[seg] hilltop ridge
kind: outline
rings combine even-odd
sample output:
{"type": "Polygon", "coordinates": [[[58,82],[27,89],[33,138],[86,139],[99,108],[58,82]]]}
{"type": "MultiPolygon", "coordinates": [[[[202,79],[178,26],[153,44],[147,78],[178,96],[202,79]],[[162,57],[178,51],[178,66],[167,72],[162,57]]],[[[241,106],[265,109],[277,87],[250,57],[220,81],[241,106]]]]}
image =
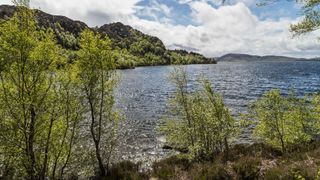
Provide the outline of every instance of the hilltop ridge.
{"type": "Polygon", "coordinates": [[[309,60],[318,60],[318,58],[309,58],[311,59],[305,58],[297,58],[293,57],[281,56],[272,55],[262,56],[246,54],[242,54],[230,53],[217,58],[217,61],[230,61],[228,62],[237,61],[295,61],[300,60],[298,61],[309,60]]]}
{"type": "MultiPolygon", "coordinates": [[[[111,39],[115,57],[118,68],[132,68],[138,66],[160,65],[181,64],[215,64],[216,60],[212,58],[208,58],[198,53],[185,51],[185,50],[168,50],[159,38],[142,33],[142,32],[120,22],[106,24],[100,27],[91,28],[85,23],[80,21],[76,21],[64,16],[54,15],[49,14],[40,10],[34,9],[35,17],[39,27],[46,29],[51,28],[55,33],[58,43],[65,49],[69,51],[74,51],[80,48],[77,39],[82,31],[88,28],[105,36],[106,35],[111,39]]],[[[0,5],[0,19],[6,19],[12,17],[17,8],[15,6],[5,5],[0,5]]]]}

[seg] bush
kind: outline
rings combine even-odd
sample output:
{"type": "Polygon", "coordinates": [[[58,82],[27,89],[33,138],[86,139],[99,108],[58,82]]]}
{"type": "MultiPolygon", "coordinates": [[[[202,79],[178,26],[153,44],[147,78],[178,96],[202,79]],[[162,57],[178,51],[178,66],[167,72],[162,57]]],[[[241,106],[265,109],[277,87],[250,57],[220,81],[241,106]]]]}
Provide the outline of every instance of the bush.
{"type": "Polygon", "coordinates": [[[107,176],[107,179],[112,180],[138,180],[149,179],[148,175],[147,175],[143,173],[139,172],[139,165],[133,163],[129,161],[124,161],[114,165],[111,167],[107,176]]]}
{"type": "Polygon", "coordinates": [[[268,145],[261,143],[256,143],[254,144],[237,144],[233,146],[234,147],[230,149],[230,156],[229,154],[230,159],[228,160],[232,160],[234,161],[238,159],[243,156],[253,156],[253,157],[257,156],[270,159],[271,158],[278,157],[282,155],[282,152],[268,145]]]}
{"type": "Polygon", "coordinates": [[[312,163],[312,161],[306,160],[307,158],[303,161],[291,161],[291,158],[290,160],[282,161],[281,164],[276,167],[267,170],[264,174],[264,179],[312,179],[316,179],[318,174],[318,169],[317,165],[312,163]]]}
{"type": "Polygon", "coordinates": [[[201,90],[194,92],[189,89],[189,81],[187,73],[184,69],[177,68],[172,73],[170,79],[175,86],[174,96],[171,100],[170,109],[168,113],[169,118],[167,118],[160,128],[160,132],[166,136],[167,144],[175,149],[184,149],[186,148],[191,159],[197,158],[199,160],[211,160],[217,154],[221,152],[225,152],[225,159],[228,159],[229,143],[236,137],[239,130],[239,124],[231,115],[230,111],[225,105],[222,97],[214,91],[211,85],[207,79],[200,77],[198,79],[199,84],[201,84],[201,90]]]}
{"type": "Polygon", "coordinates": [[[247,122],[251,122],[255,125],[253,136],[254,138],[282,151],[284,154],[293,150],[298,146],[303,146],[311,142],[315,135],[318,135],[320,130],[320,125],[318,117],[319,111],[317,107],[318,102],[316,97],[314,101],[311,97],[299,98],[292,92],[288,97],[282,96],[280,90],[271,90],[251,106],[248,116],[243,116],[247,122]]]}
{"type": "Polygon", "coordinates": [[[233,166],[233,168],[237,175],[238,179],[258,179],[260,170],[259,165],[260,167],[260,159],[252,157],[248,157],[247,156],[240,158],[233,166]]]}
{"type": "Polygon", "coordinates": [[[135,68],[137,65],[138,58],[135,56],[131,54],[126,50],[121,50],[117,49],[112,52],[113,53],[113,57],[115,60],[117,70],[118,69],[128,69],[135,68]]]}
{"type": "Polygon", "coordinates": [[[192,163],[190,162],[188,158],[181,156],[172,156],[172,157],[162,160],[153,164],[153,175],[161,179],[170,179],[176,177],[176,175],[178,175],[177,171],[179,170],[184,171],[188,171],[191,167],[192,163]]]}
{"type": "Polygon", "coordinates": [[[265,172],[264,179],[268,180],[285,179],[294,179],[294,177],[293,177],[289,174],[288,173],[287,169],[284,169],[277,167],[269,169],[265,172]]]}
{"type": "Polygon", "coordinates": [[[223,180],[232,179],[232,177],[227,171],[224,165],[222,164],[211,164],[203,167],[201,171],[197,175],[195,179],[204,180],[202,179],[218,180],[225,179],[223,180]]]}
{"type": "Polygon", "coordinates": [[[295,163],[294,167],[291,170],[291,175],[295,177],[295,179],[301,179],[300,177],[304,178],[305,179],[316,179],[318,171],[318,170],[316,166],[308,165],[308,164],[304,162],[299,162],[301,163],[295,163]]]}

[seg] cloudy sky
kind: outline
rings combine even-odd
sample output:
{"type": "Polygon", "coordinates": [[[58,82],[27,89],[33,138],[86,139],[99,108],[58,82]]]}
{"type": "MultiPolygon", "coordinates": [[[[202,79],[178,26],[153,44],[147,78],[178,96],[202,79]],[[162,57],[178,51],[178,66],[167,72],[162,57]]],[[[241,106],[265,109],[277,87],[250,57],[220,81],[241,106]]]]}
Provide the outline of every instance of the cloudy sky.
{"type": "MultiPolygon", "coordinates": [[[[268,6],[258,7],[255,0],[228,0],[222,5],[220,0],[31,0],[31,7],[40,9],[48,13],[67,16],[73,19],[84,21],[90,26],[99,26],[108,23],[120,21],[146,33],[160,38],[168,48],[173,49],[177,48],[200,52],[209,57],[214,57],[223,55],[227,53],[246,53],[260,55],[283,55],[301,57],[311,57],[320,56],[320,42],[317,37],[320,37],[320,30],[307,35],[293,38],[289,30],[290,24],[298,21],[302,16],[299,5],[295,4],[294,1],[280,0],[280,3],[276,3],[268,6]]],[[[10,0],[0,0],[0,4],[10,4],[10,0]]]]}

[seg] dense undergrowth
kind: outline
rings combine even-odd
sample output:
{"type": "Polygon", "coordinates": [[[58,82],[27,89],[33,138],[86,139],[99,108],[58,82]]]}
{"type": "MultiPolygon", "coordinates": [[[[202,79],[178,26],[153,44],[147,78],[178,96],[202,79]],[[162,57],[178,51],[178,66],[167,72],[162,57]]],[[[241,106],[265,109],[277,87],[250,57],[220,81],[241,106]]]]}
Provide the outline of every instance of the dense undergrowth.
{"type": "Polygon", "coordinates": [[[139,172],[139,165],[127,161],[119,163],[112,168],[107,179],[162,179],[167,180],[182,179],[180,180],[197,179],[201,180],[208,179],[239,179],[243,180],[258,179],[267,179],[271,180],[278,179],[320,179],[320,143],[312,143],[303,147],[298,147],[292,152],[285,154],[278,150],[258,142],[257,144],[241,144],[233,146],[230,150],[228,160],[224,160],[224,154],[222,153],[216,155],[210,160],[191,160],[184,154],[177,155],[154,163],[153,166],[153,170],[149,172],[139,172]]]}

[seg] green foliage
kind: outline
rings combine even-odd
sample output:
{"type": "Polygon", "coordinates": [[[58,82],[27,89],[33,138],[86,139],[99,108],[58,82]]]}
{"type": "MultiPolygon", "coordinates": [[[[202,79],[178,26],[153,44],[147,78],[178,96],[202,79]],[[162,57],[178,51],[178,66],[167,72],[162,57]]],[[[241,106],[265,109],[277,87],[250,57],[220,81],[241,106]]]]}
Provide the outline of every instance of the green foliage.
{"type": "Polygon", "coordinates": [[[301,2],[303,7],[302,7],[304,15],[304,19],[298,23],[293,25],[291,25],[291,31],[292,31],[298,35],[303,34],[317,30],[320,26],[320,14],[319,9],[320,1],[318,0],[306,0],[301,2]]]}
{"type": "Polygon", "coordinates": [[[57,39],[58,43],[61,44],[62,47],[66,49],[74,49],[72,50],[78,49],[78,41],[76,37],[71,33],[68,32],[63,29],[59,23],[56,23],[55,26],[56,28],[54,29],[57,39]]]}
{"type": "MultiPolygon", "coordinates": [[[[18,5],[18,10],[14,17],[3,22],[0,26],[0,62],[1,66],[0,73],[0,113],[2,118],[0,122],[0,176],[10,179],[61,179],[73,176],[75,172],[71,170],[75,167],[84,172],[89,169],[86,163],[76,164],[76,159],[85,160],[90,161],[93,154],[97,156],[98,167],[109,167],[116,144],[117,125],[119,117],[113,108],[114,101],[113,92],[116,82],[114,57],[110,47],[111,42],[107,37],[103,38],[99,35],[87,30],[82,33],[79,42],[81,49],[76,52],[59,48],[55,39],[55,34],[51,29],[45,30],[37,26],[33,12],[24,6],[18,5]],[[91,119],[87,122],[83,119],[89,111],[91,119]],[[83,128],[79,131],[80,126],[85,127],[90,124],[87,131],[83,128]],[[92,139],[87,139],[88,135],[92,135],[92,139]],[[86,137],[79,140],[79,136],[86,137]]],[[[79,41],[71,37],[71,45],[69,40],[65,41],[66,46],[73,46],[79,41]]]]}
{"type": "Polygon", "coordinates": [[[170,79],[176,87],[176,91],[172,100],[171,109],[171,114],[176,115],[171,119],[166,120],[164,125],[159,129],[166,137],[167,143],[172,147],[180,149],[187,148],[191,157],[195,157],[207,159],[212,157],[215,152],[220,152],[224,150],[228,155],[229,141],[236,136],[239,127],[236,122],[231,116],[230,112],[225,106],[221,96],[214,92],[210,84],[207,80],[200,78],[199,81],[202,85],[202,90],[195,93],[189,92],[188,87],[187,73],[181,69],[176,69],[172,74],[170,79]]]}
{"type": "Polygon", "coordinates": [[[156,54],[151,53],[147,52],[149,53],[146,53],[143,59],[143,61],[141,65],[163,65],[165,64],[164,59],[160,56],[154,55],[156,54]]]}
{"type": "Polygon", "coordinates": [[[125,47],[129,47],[128,50],[131,54],[140,58],[140,61],[136,61],[138,66],[157,65],[180,64],[203,64],[207,63],[210,64],[216,62],[211,60],[199,54],[185,52],[187,51],[177,50],[171,51],[166,49],[162,42],[157,38],[144,35],[133,30],[136,33],[132,33],[132,38],[131,42],[126,38],[122,39],[120,44],[118,47],[122,48],[125,47]]]}
{"type": "Polygon", "coordinates": [[[58,70],[57,67],[65,63],[64,57],[60,54],[61,50],[54,40],[54,36],[51,30],[44,31],[37,28],[32,11],[23,6],[18,6],[18,10],[14,17],[2,24],[0,28],[0,58],[2,66],[0,74],[1,81],[0,82],[1,113],[2,119],[0,123],[0,148],[1,164],[7,164],[4,171],[10,170],[11,178],[42,179],[46,177],[53,177],[58,174],[62,176],[58,171],[63,173],[65,167],[69,160],[71,152],[71,147],[74,138],[78,120],[78,102],[74,101],[71,96],[76,95],[70,82],[70,77],[67,73],[69,70],[67,66],[58,70]]]}
{"type": "MultiPolygon", "coordinates": [[[[113,23],[111,24],[105,25],[99,28],[92,28],[90,29],[96,33],[100,32],[102,36],[108,35],[111,39],[112,43],[111,48],[116,51],[116,67],[120,69],[129,68],[133,68],[139,66],[181,64],[212,64],[217,62],[213,59],[207,58],[200,54],[189,52],[182,50],[167,50],[162,41],[155,37],[144,34],[143,33],[128,26],[126,26],[121,23],[113,23]]],[[[64,50],[71,50],[76,51],[80,49],[79,40],[79,34],[88,26],[81,22],[71,20],[65,17],[59,17],[50,15],[38,10],[34,10],[36,20],[37,20],[38,29],[52,29],[58,44],[61,45],[64,50]]],[[[15,11],[14,7],[5,7],[9,9],[4,11],[3,17],[12,16],[10,12],[15,11]]],[[[28,1],[21,1],[24,7],[28,7],[28,1]]],[[[0,22],[6,20],[1,18],[0,22]]]]}
{"type": "Polygon", "coordinates": [[[119,49],[115,49],[117,50],[113,50],[113,53],[112,51],[115,61],[115,62],[117,69],[126,69],[133,68],[137,66],[137,62],[139,62],[139,58],[129,53],[126,49],[123,50],[119,49]]]}
{"type": "Polygon", "coordinates": [[[282,150],[282,152],[285,152],[300,144],[304,144],[311,141],[319,132],[319,126],[318,97],[315,98],[310,104],[307,97],[298,99],[293,93],[288,97],[281,96],[280,91],[278,90],[272,90],[268,92],[252,106],[248,115],[244,117],[249,121],[251,121],[256,124],[254,131],[253,137],[282,150]]]}
{"type": "Polygon", "coordinates": [[[78,57],[76,62],[77,74],[76,74],[80,90],[84,97],[82,104],[84,109],[89,113],[89,129],[94,147],[89,147],[89,148],[96,158],[99,169],[100,176],[105,176],[107,168],[111,161],[112,155],[114,151],[117,136],[117,126],[119,118],[117,112],[113,110],[114,100],[113,92],[117,81],[114,73],[115,65],[111,50],[111,42],[107,36],[103,38],[99,35],[89,30],[84,30],[80,36],[80,46],[81,48],[78,52],[78,57]]]}
{"type": "MultiPolygon", "coordinates": [[[[319,13],[320,1],[318,0],[296,0],[294,1],[302,6],[301,10],[304,17],[301,21],[297,23],[290,26],[290,30],[296,35],[300,35],[312,32],[313,31],[318,30],[320,27],[320,11],[319,13]]],[[[259,0],[259,5],[263,6],[277,2],[281,1],[279,0],[259,0]]]]}
{"type": "Polygon", "coordinates": [[[167,53],[167,58],[168,58],[171,64],[211,64],[216,62],[212,59],[205,58],[205,57],[199,54],[195,53],[188,53],[187,51],[181,50],[173,50],[168,52],[170,53],[168,55],[167,53]]]}

